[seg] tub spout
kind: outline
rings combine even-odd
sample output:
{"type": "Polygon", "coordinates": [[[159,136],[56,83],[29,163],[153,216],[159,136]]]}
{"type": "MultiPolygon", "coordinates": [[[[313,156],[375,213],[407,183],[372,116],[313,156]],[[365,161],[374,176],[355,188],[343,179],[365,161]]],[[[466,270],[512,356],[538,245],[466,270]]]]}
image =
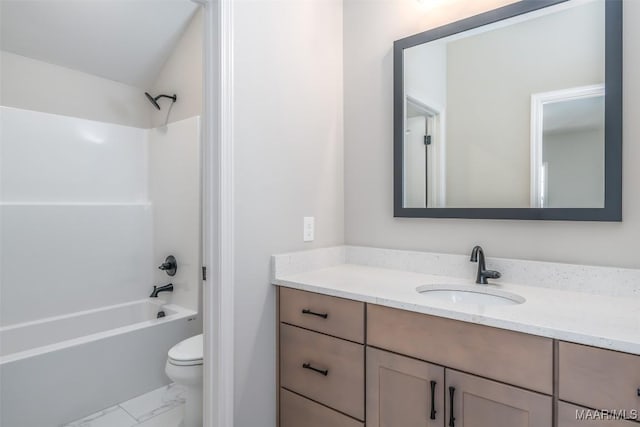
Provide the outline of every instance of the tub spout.
{"type": "Polygon", "coordinates": [[[172,285],[171,283],[166,285],[158,287],[157,286],[153,286],[153,290],[150,296],[152,298],[157,298],[159,293],[164,292],[173,292],[173,283],[172,285]]]}

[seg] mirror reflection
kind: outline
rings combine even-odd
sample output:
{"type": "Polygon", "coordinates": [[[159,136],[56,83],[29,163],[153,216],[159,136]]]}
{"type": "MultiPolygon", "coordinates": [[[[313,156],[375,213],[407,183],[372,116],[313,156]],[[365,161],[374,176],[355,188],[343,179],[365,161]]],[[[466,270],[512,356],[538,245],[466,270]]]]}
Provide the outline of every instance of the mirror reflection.
{"type": "Polygon", "coordinates": [[[573,1],[565,3],[412,47],[404,50],[404,76],[403,207],[411,208],[604,208],[605,0],[573,1]]]}

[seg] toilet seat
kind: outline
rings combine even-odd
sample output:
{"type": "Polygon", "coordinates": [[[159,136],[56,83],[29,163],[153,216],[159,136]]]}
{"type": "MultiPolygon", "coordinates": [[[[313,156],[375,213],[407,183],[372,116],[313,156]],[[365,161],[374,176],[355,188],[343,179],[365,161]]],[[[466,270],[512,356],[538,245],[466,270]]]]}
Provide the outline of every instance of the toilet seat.
{"type": "Polygon", "coordinates": [[[203,335],[201,334],[186,339],[175,345],[168,351],[168,363],[178,366],[195,366],[203,364],[203,335]]]}
{"type": "Polygon", "coordinates": [[[169,358],[168,363],[175,366],[196,366],[203,365],[203,363],[202,359],[197,360],[185,361],[180,361],[169,358]]]}

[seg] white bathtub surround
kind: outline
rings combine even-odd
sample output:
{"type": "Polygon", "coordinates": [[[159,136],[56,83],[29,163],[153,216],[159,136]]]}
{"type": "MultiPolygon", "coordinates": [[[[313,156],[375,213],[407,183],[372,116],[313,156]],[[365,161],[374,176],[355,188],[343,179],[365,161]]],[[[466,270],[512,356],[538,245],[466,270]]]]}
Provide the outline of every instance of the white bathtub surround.
{"type": "Polygon", "coordinates": [[[145,394],[65,425],[65,427],[170,427],[178,427],[181,421],[184,402],[182,389],[174,384],[170,384],[145,394]]]}
{"type": "Polygon", "coordinates": [[[0,185],[3,202],[18,202],[57,203],[62,202],[111,203],[130,203],[147,201],[147,142],[145,129],[7,107],[0,107],[0,114],[2,143],[1,172],[3,178],[0,185]]]}
{"type": "Polygon", "coordinates": [[[0,255],[0,327],[142,299],[148,296],[154,284],[175,283],[175,293],[165,297],[182,306],[197,311],[200,285],[200,133],[198,116],[156,129],[145,129],[0,106],[0,232],[3,250],[0,255]],[[179,259],[178,274],[172,279],[156,268],[170,252],[179,259]]]}
{"type": "Polygon", "coordinates": [[[152,214],[147,196],[147,143],[143,129],[12,108],[0,107],[0,204],[2,247],[0,262],[0,326],[14,324],[144,298],[151,280],[152,214]]]}
{"type": "Polygon", "coordinates": [[[161,270],[154,268],[153,283],[159,286],[168,283],[174,283],[174,290],[170,297],[172,303],[198,311],[201,267],[202,263],[200,255],[201,241],[200,224],[201,196],[200,153],[200,117],[193,117],[172,123],[167,126],[149,130],[149,196],[153,206],[153,234],[154,238],[153,251],[154,267],[161,264],[168,255],[174,255],[178,263],[177,275],[170,277],[161,270]]]}
{"type": "Polygon", "coordinates": [[[146,299],[138,301],[0,328],[0,340],[3,352],[0,358],[0,425],[11,427],[37,427],[67,423],[83,414],[89,414],[159,387],[170,382],[164,373],[167,351],[177,342],[201,332],[201,323],[195,319],[197,312],[156,300],[146,299]],[[159,310],[165,311],[166,317],[156,318],[159,310]]]}
{"type": "Polygon", "coordinates": [[[347,246],[343,263],[287,274],[295,269],[291,265],[299,259],[312,266],[308,253],[277,255],[273,257],[275,284],[340,297],[393,307],[573,342],[632,353],[640,355],[640,271],[600,267],[582,266],[487,258],[487,268],[502,271],[503,279],[493,280],[492,288],[515,293],[527,299],[523,304],[510,306],[483,306],[455,304],[433,300],[414,291],[417,286],[432,284],[474,284],[477,265],[464,256],[354,247],[347,246]]]}

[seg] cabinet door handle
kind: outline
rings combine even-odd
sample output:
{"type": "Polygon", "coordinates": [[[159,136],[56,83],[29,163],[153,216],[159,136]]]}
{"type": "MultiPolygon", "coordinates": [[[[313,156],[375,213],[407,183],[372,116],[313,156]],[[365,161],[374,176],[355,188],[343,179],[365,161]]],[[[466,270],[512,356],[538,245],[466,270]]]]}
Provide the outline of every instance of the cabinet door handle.
{"type": "Polygon", "coordinates": [[[637,396],[640,397],[640,388],[638,388],[637,391],[637,396]]]}
{"type": "Polygon", "coordinates": [[[306,314],[321,317],[327,320],[328,316],[328,313],[320,313],[314,312],[309,309],[306,308],[302,310],[302,314],[306,314]]]}
{"type": "Polygon", "coordinates": [[[431,404],[430,419],[432,420],[436,420],[436,416],[435,403],[435,390],[437,383],[437,382],[432,380],[431,382],[430,380],[431,392],[431,404]]]}
{"type": "Polygon", "coordinates": [[[303,363],[302,367],[305,369],[308,369],[318,373],[322,375],[327,376],[328,374],[328,369],[321,369],[313,367],[310,363],[303,363]]]}
{"type": "Polygon", "coordinates": [[[450,403],[450,416],[449,427],[455,427],[454,406],[454,401],[455,387],[449,387],[450,403]]]}

